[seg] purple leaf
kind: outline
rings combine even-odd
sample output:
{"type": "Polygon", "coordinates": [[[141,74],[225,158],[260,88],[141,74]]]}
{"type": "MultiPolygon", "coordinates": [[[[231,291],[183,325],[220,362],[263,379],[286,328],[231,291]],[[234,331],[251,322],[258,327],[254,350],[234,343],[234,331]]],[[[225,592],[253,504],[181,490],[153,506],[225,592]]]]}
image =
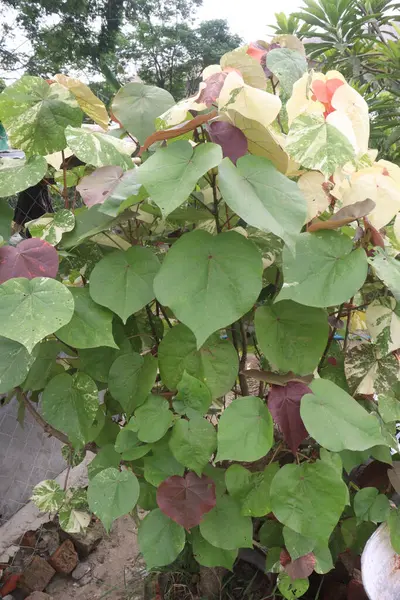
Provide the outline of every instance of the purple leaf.
{"type": "Polygon", "coordinates": [[[221,121],[213,121],[209,127],[209,132],[211,141],[222,146],[223,156],[230,158],[233,163],[236,164],[237,160],[248,152],[248,143],[244,134],[240,129],[229,123],[221,121]]]}
{"type": "Polygon", "coordinates": [[[122,168],[118,166],[107,166],[96,169],[93,173],[82,178],[79,184],[76,188],[81,195],[84,203],[89,208],[97,204],[102,204],[116,187],[122,177],[124,172],[122,168]]]}
{"type": "Polygon", "coordinates": [[[280,428],[287,444],[295,455],[300,444],[308,435],[308,434],[300,415],[300,403],[302,398],[305,394],[312,393],[308,386],[299,382],[290,382],[285,386],[272,385],[268,398],[268,407],[274,420],[280,428]]]}
{"type": "Polygon", "coordinates": [[[197,103],[204,103],[207,107],[211,107],[217,100],[226,78],[229,74],[226,72],[219,72],[210,76],[201,84],[201,88],[202,88],[198,97],[196,100],[197,103]]]}
{"type": "Polygon", "coordinates": [[[288,552],[284,549],[281,553],[280,558],[280,562],[286,572],[292,580],[300,579],[304,579],[310,576],[314,569],[316,563],[316,559],[314,553],[310,553],[292,561],[288,552]]]}
{"type": "Polygon", "coordinates": [[[0,284],[10,279],[19,277],[30,279],[41,277],[55,278],[57,274],[59,263],[58,254],[55,248],[46,241],[36,238],[21,241],[16,247],[8,246],[4,246],[0,248],[0,284]]]}
{"type": "Polygon", "coordinates": [[[171,476],[161,483],[157,490],[157,502],[161,511],[177,523],[181,525],[188,530],[196,526],[201,522],[203,515],[213,509],[216,504],[215,484],[212,479],[204,475],[200,478],[194,472],[189,472],[184,477],[178,476],[171,476]]]}

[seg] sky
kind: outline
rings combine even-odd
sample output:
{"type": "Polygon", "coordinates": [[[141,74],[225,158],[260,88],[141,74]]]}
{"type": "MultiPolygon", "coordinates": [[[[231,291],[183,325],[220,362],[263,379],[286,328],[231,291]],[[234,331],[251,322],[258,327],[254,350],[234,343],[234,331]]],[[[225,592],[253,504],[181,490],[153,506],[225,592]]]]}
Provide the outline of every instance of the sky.
{"type": "Polygon", "coordinates": [[[284,12],[288,14],[297,10],[304,4],[301,0],[203,0],[203,5],[198,12],[199,19],[204,20],[218,18],[222,18],[227,20],[232,31],[239,34],[246,41],[250,41],[264,38],[269,32],[267,26],[275,23],[274,13],[279,12],[284,12]]]}
{"type": "MultiPolygon", "coordinates": [[[[267,26],[275,23],[275,12],[284,12],[288,15],[300,8],[303,4],[302,0],[203,0],[203,4],[196,14],[196,21],[200,21],[221,18],[227,20],[232,32],[240,35],[246,43],[259,39],[267,39],[274,32],[267,26]]],[[[29,52],[30,44],[16,29],[12,45],[24,46],[24,50],[29,52]]],[[[22,75],[22,71],[17,70],[13,73],[3,73],[0,69],[0,77],[4,77],[9,84],[22,75]]],[[[16,13],[9,9],[8,14],[10,20],[14,20],[16,13]]]]}

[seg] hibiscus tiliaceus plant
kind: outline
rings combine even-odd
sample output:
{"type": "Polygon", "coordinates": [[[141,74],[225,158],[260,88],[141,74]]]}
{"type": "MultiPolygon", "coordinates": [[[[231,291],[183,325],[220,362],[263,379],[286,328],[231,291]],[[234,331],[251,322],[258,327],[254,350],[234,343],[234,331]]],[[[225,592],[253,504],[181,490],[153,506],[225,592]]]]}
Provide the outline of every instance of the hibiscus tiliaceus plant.
{"type": "Polygon", "coordinates": [[[205,68],[197,95],[177,103],[167,91],[138,82],[127,83],[114,97],[109,111],[84,83],[61,74],[50,80],[25,75],[0,94],[0,117],[11,147],[22,151],[21,158],[0,158],[1,232],[11,225],[7,198],[39,183],[48,184],[57,210],[26,223],[19,237],[3,238],[0,255],[0,392],[14,398],[52,435],[64,442],[64,453],[72,467],[82,461],[88,449],[96,455],[88,467],[88,487],[64,491],[55,481],[44,481],[35,488],[33,498],[40,510],[57,513],[61,527],[70,532],[84,531],[94,513],[108,531],[116,518],[130,513],[137,523],[140,548],[148,569],[165,567],[189,551],[201,566],[232,569],[240,549],[258,547],[266,552],[266,570],[275,574],[280,594],[290,599],[306,594],[309,575],[328,573],[343,550],[357,554],[379,523],[388,523],[394,550],[400,552],[400,512],[390,503],[391,483],[377,489],[365,476],[361,485],[351,477],[355,466],[373,463],[390,472],[398,454],[396,423],[400,418],[399,371],[400,323],[400,168],[370,150],[368,104],[335,70],[324,74],[309,69],[302,44],[293,36],[280,36],[271,43],[255,42],[222,56],[220,64],[205,68]]]}

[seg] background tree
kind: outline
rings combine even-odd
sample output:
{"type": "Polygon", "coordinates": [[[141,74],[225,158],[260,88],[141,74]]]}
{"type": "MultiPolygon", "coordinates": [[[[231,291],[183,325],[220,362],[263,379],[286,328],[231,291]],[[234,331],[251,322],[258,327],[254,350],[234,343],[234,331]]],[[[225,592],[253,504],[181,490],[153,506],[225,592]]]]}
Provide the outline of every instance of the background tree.
{"type": "Polygon", "coordinates": [[[32,53],[28,56],[25,43],[19,52],[17,39],[12,40],[12,31],[9,25],[3,26],[0,49],[4,50],[0,59],[0,68],[6,71],[18,68],[29,74],[48,77],[58,72],[84,72],[89,78],[100,75],[107,82],[102,87],[102,95],[105,100],[137,71],[143,80],[168,90],[177,97],[192,89],[204,67],[217,61],[218,57],[239,45],[241,41],[239,36],[231,34],[226,21],[222,20],[205,21],[196,28],[193,24],[196,11],[202,0],[141,0],[137,3],[130,0],[71,0],[58,4],[45,0],[0,0],[0,9],[5,16],[13,8],[16,12],[16,23],[32,46],[32,53]]]}

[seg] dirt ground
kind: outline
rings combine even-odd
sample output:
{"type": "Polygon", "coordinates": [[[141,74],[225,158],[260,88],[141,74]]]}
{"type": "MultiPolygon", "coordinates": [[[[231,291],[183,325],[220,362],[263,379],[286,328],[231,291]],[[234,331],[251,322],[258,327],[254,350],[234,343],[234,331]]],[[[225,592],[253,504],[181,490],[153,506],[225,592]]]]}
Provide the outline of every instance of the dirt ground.
{"type": "Polygon", "coordinates": [[[137,542],[137,531],[134,523],[130,517],[126,516],[117,520],[114,524],[110,535],[104,538],[98,547],[83,563],[89,565],[91,570],[78,581],[73,581],[70,577],[66,578],[60,575],[55,576],[46,590],[53,600],[143,600],[143,583],[146,572],[144,563],[139,554],[137,542]]]}

